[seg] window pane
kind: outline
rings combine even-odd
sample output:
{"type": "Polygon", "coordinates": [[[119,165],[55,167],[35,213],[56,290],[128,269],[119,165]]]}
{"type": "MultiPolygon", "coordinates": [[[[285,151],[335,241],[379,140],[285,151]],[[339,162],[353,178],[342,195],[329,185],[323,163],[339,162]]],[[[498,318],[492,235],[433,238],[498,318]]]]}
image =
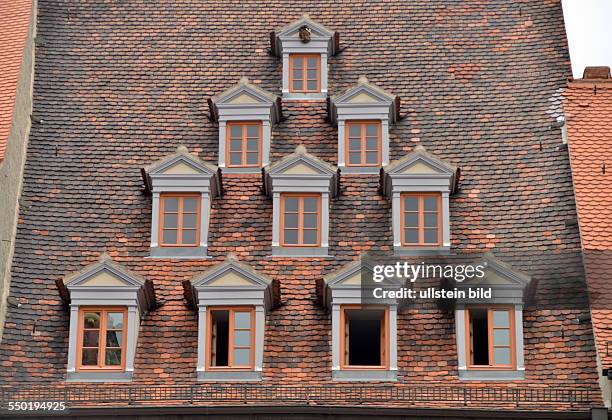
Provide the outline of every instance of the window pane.
{"type": "Polygon", "coordinates": [[[242,140],[240,139],[238,140],[230,140],[230,151],[241,151],[242,149],[242,140]]]}
{"type": "Polygon", "coordinates": [[[316,69],[317,67],[318,57],[308,57],[307,60],[307,67],[310,69],[316,69]]]}
{"type": "Polygon", "coordinates": [[[250,328],[251,320],[251,313],[249,312],[235,312],[234,315],[234,328],[241,329],[243,329],[250,328]]]}
{"type": "Polygon", "coordinates": [[[299,199],[295,197],[287,197],[285,200],[285,212],[297,212],[298,210],[298,203],[299,199]]]}
{"type": "Polygon", "coordinates": [[[304,212],[316,212],[318,211],[318,207],[317,202],[318,204],[318,199],[315,197],[305,197],[304,200],[303,206],[304,212]]]}
{"type": "Polygon", "coordinates": [[[378,153],[375,151],[371,151],[373,152],[366,152],[366,163],[369,164],[374,164],[378,163],[378,153]]]}
{"type": "Polygon", "coordinates": [[[309,80],[313,80],[316,81],[317,79],[317,69],[310,69],[310,67],[307,71],[307,77],[309,80]]]}
{"type": "Polygon", "coordinates": [[[97,365],[98,354],[98,350],[97,348],[95,349],[82,349],[82,359],[81,364],[85,366],[93,366],[97,365]]]}
{"type": "Polygon", "coordinates": [[[493,352],[494,364],[499,365],[507,365],[511,364],[511,355],[510,348],[494,348],[493,352]]]}
{"type": "Polygon", "coordinates": [[[314,213],[310,214],[304,214],[303,221],[303,227],[306,228],[317,228],[318,216],[318,214],[314,213]]]}
{"type": "Polygon", "coordinates": [[[83,327],[86,328],[99,328],[100,326],[100,313],[94,312],[88,312],[84,314],[84,320],[83,327]]]}
{"type": "Polygon", "coordinates": [[[351,138],[353,137],[357,138],[361,138],[361,125],[359,124],[349,124],[349,137],[351,138]]]}
{"type": "Polygon", "coordinates": [[[317,81],[315,80],[308,80],[307,83],[307,88],[309,91],[313,91],[317,90],[317,81]]]}
{"type": "Polygon", "coordinates": [[[124,315],[123,313],[108,313],[107,316],[107,321],[106,328],[109,329],[123,329],[124,315]]]}
{"type": "Polygon", "coordinates": [[[405,197],[404,200],[404,211],[418,211],[418,198],[416,197],[405,197]]]}
{"type": "Polygon", "coordinates": [[[405,242],[408,243],[418,243],[418,230],[416,229],[405,229],[405,242]]]}
{"type": "Polygon", "coordinates": [[[366,137],[366,149],[369,150],[378,150],[378,138],[366,137]]]}
{"type": "Polygon", "coordinates": [[[183,217],[183,228],[186,229],[195,229],[197,226],[197,214],[184,214],[183,217]]]}
{"type": "Polygon", "coordinates": [[[378,136],[378,125],[376,124],[370,123],[366,125],[366,137],[373,137],[377,138],[378,136]]]}
{"type": "Polygon", "coordinates": [[[424,200],[424,210],[427,211],[437,211],[438,207],[438,205],[437,207],[438,201],[437,197],[425,197],[424,200]]]}
{"type": "Polygon", "coordinates": [[[304,230],[303,233],[303,243],[306,245],[312,245],[317,244],[317,230],[304,230]]]}
{"type": "Polygon", "coordinates": [[[436,229],[425,229],[424,232],[424,243],[430,244],[434,244],[438,242],[438,230],[436,229]]]}
{"type": "Polygon", "coordinates": [[[121,364],[121,349],[106,349],[105,354],[105,364],[109,366],[120,366],[121,364]]]}
{"type": "Polygon", "coordinates": [[[234,331],[234,346],[239,347],[250,347],[250,330],[236,330],[238,331],[234,331]]]}
{"type": "Polygon", "coordinates": [[[174,213],[175,214],[171,213],[170,214],[166,213],[164,215],[164,219],[163,224],[164,228],[177,228],[178,226],[178,214],[174,213]]]}
{"type": "Polygon", "coordinates": [[[349,155],[349,163],[352,164],[360,164],[361,162],[361,152],[350,152],[349,155]]]}
{"type": "Polygon", "coordinates": [[[303,84],[301,79],[295,79],[294,77],[293,84],[293,90],[296,91],[302,91],[303,89],[303,84]]]}
{"type": "Polygon", "coordinates": [[[230,125],[230,138],[233,139],[241,139],[242,137],[242,125],[237,124],[234,124],[230,125]]]}
{"type": "Polygon", "coordinates": [[[230,164],[233,165],[241,165],[242,163],[242,153],[240,152],[231,152],[230,155],[230,164]]]}
{"type": "Polygon", "coordinates": [[[196,213],[199,199],[195,197],[185,197],[183,201],[183,212],[196,213]]]}
{"type": "Polygon", "coordinates": [[[209,333],[211,342],[211,364],[214,366],[228,366],[229,362],[229,311],[225,310],[215,310],[211,312],[211,322],[213,327],[209,333]]]}
{"type": "Polygon", "coordinates": [[[183,230],[182,235],[182,243],[186,245],[192,245],[196,244],[196,230],[194,229],[189,229],[187,230],[183,230]]]}
{"type": "MultiPolygon", "coordinates": [[[[106,336],[106,347],[121,347],[122,345],[122,332],[120,331],[107,331],[106,336]]],[[[108,354],[108,349],[107,352],[108,354]]]]}
{"type": "Polygon", "coordinates": [[[294,83],[297,81],[301,82],[303,78],[303,74],[304,74],[302,69],[294,67],[293,72],[294,83]]]}
{"type": "Polygon", "coordinates": [[[83,332],[83,347],[98,347],[99,341],[99,331],[97,330],[87,330],[83,332]]]}
{"type": "Polygon", "coordinates": [[[250,124],[246,126],[247,128],[247,137],[252,138],[258,138],[259,136],[259,125],[250,124]]]}
{"type": "Polygon", "coordinates": [[[287,228],[293,228],[297,229],[298,227],[298,214],[296,213],[289,213],[284,215],[284,227],[287,228]]]}
{"type": "Polygon", "coordinates": [[[361,149],[361,142],[360,138],[351,138],[353,137],[349,138],[349,150],[352,151],[360,151],[361,149]]]}
{"type": "Polygon", "coordinates": [[[418,213],[414,213],[410,212],[412,213],[404,213],[404,226],[407,227],[418,227],[418,213]]]}
{"type": "Polygon", "coordinates": [[[424,226],[427,227],[437,227],[438,217],[438,213],[424,213],[424,226]]]}
{"type": "Polygon", "coordinates": [[[178,198],[174,197],[169,197],[164,199],[164,211],[167,212],[177,212],[178,210],[178,198]]]}
{"type": "Polygon", "coordinates": [[[243,366],[250,365],[250,349],[234,349],[234,365],[237,366],[243,366]]]}
{"type": "Polygon", "coordinates": [[[497,328],[509,328],[510,324],[510,320],[509,313],[508,311],[493,311],[493,326],[497,328]]]}
{"type": "Polygon", "coordinates": [[[510,346],[510,331],[507,329],[499,330],[501,329],[494,329],[493,332],[493,337],[494,345],[501,346],[510,346]]]}
{"type": "Polygon", "coordinates": [[[163,243],[168,244],[176,244],[177,242],[177,231],[175,230],[163,230],[163,243]]]}
{"type": "Polygon", "coordinates": [[[247,162],[245,162],[249,165],[253,165],[258,164],[259,161],[258,156],[258,152],[254,152],[254,153],[249,152],[248,154],[247,152],[247,162]]]}
{"type": "Polygon", "coordinates": [[[289,230],[285,229],[284,232],[284,243],[293,245],[297,244],[298,236],[298,231],[296,230],[289,230]]]}
{"type": "Polygon", "coordinates": [[[258,140],[256,139],[248,139],[247,142],[247,151],[255,152],[258,151],[258,140]]]}
{"type": "Polygon", "coordinates": [[[293,58],[293,68],[296,69],[302,69],[303,67],[304,61],[303,57],[297,57],[293,58]]]}

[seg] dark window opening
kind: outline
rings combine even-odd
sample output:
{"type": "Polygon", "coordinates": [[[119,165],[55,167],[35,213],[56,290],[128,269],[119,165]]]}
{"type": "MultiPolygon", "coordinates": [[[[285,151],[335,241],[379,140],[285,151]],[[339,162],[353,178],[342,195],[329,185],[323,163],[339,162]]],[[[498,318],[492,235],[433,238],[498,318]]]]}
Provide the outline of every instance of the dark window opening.
{"type": "Polygon", "coordinates": [[[345,358],[348,366],[380,366],[384,365],[383,355],[384,353],[384,310],[349,310],[345,310],[345,329],[346,327],[345,358]]]}
{"type": "Polygon", "coordinates": [[[212,316],[212,330],[213,338],[211,347],[212,357],[212,366],[229,366],[229,311],[225,310],[217,310],[211,312],[212,316]]]}
{"type": "Polygon", "coordinates": [[[471,341],[470,345],[471,353],[471,365],[489,365],[489,334],[487,310],[485,309],[472,309],[470,312],[470,321],[471,341]]]}

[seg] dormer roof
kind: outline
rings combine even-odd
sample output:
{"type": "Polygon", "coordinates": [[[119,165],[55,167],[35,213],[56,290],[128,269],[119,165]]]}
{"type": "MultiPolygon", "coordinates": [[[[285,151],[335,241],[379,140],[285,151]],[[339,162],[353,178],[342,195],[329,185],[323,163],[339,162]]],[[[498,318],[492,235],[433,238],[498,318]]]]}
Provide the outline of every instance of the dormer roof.
{"type": "Polygon", "coordinates": [[[373,112],[378,112],[382,109],[389,114],[389,119],[391,123],[395,122],[399,117],[400,102],[399,97],[369,82],[365,76],[361,76],[356,84],[341,94],[331,97],[330,118],[333,122],[337,121],[339,112],[344,109],[357,108],[361,113],[364,108],[373,112]]]}
{"type": "Polygon", "coordinates": [[[271,40],[271,51],[273,55],[280,56],[283,50],[287,49],[288,44],[298,41],[303,44],[312,46],[314,48],[324,48],[331,57],[339,51],[339,33],[327,28],[321,24],[311,19],[308,14],[304,14],[302,17],[276,31],[271,32],[270,36],[271,40]]]}
{"type": "Polygon", "coordinates": [[[264,109],[269,113],[270,120],[274,123],[278,122],[281,118],[282,110],[281,101],[279,97],[249,82],[249,78],[243,77],[239,82],[214,97],[210,98],[209,105],[211,113],[211,117],[215,120],[222,118],[224,113],[229,113],[234,115],[241,110],[247,113],[251,110],[264,109]]]}

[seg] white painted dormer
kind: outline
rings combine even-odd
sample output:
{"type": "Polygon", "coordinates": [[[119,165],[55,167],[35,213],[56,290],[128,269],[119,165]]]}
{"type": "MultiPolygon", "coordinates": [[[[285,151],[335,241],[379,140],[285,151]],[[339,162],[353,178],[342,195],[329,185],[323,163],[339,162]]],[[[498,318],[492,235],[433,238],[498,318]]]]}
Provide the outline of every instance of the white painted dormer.
{"type": "Polygon", "coordinates": [[[271,38],[271,49],[273,54],[282,58],[283,62],[282,95],[284,99],[326,99],[328,91],[328,58],[336,53],[339,48],[339,38],[338,33],[328,29],[322,25],[313,21],[306,14],[298,20],[273,33],[271,38]]]}
{"type": "Polygon", "coordinates": [[[389,164],[389,125],[394,123],[398,119],[400,98],[368,82],[367,77],[361,76],[357,84],[341,94],[331,98],[330,121],[337,123],[338,129],[338,166],[343,172],[360,173],[378,173],[381,166],[389,164]]]}

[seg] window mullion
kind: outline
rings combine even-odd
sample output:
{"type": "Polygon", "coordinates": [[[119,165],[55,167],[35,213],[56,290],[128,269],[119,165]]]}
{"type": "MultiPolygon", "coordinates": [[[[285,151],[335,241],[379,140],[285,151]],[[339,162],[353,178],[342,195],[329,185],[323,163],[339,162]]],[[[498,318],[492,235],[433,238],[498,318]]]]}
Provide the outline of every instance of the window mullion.
{"type": "Polygon", "coordinates": [[[242,127],[242,154],[241,152],[242,157],[242,161],[241,163],[243,166],[247,164],[247,134],[248,128],[247,124],[243,124],[242,127]]]}
{"type": "Polygon", "coordinates": [[[100,310],[100,322],[98,350],[98,367],[100,368],[104,367],[105,353],[105,338],[105,330],[106,316],[105,311],[100,310]]]}
{"type": "Polygon", "coordinates": [[[178,230],[177,235],[177,244],[182,246],[183,242],[182,238],[183,222],[183,206],[184,202],[183,197],[179,197],[178,199],[177,220],[177,226],[178,230]]]}
{"type": "Polygon", "coordinates": [[[303,245],[304,241],[303,240],[303,235],[304,233],[303,228],[304,206],[304,197],[299,197],[298,202],[298,245],[303,245]]]}
{"type": "Polygon", "coordinates": [[[418,240],[419,245],[425,244],[424,243],[424,198],[421,194],[418,197],[418,236],[419,236],[418,240]]]}
{"type": "Polygon", "coordinates": [[[365,127],[365,123],[359,123],[360,131],[360,138],[361,136],[360,143],[361,160],[360,164],[363,165],[366,163],[366,144],[365,127]]]}

